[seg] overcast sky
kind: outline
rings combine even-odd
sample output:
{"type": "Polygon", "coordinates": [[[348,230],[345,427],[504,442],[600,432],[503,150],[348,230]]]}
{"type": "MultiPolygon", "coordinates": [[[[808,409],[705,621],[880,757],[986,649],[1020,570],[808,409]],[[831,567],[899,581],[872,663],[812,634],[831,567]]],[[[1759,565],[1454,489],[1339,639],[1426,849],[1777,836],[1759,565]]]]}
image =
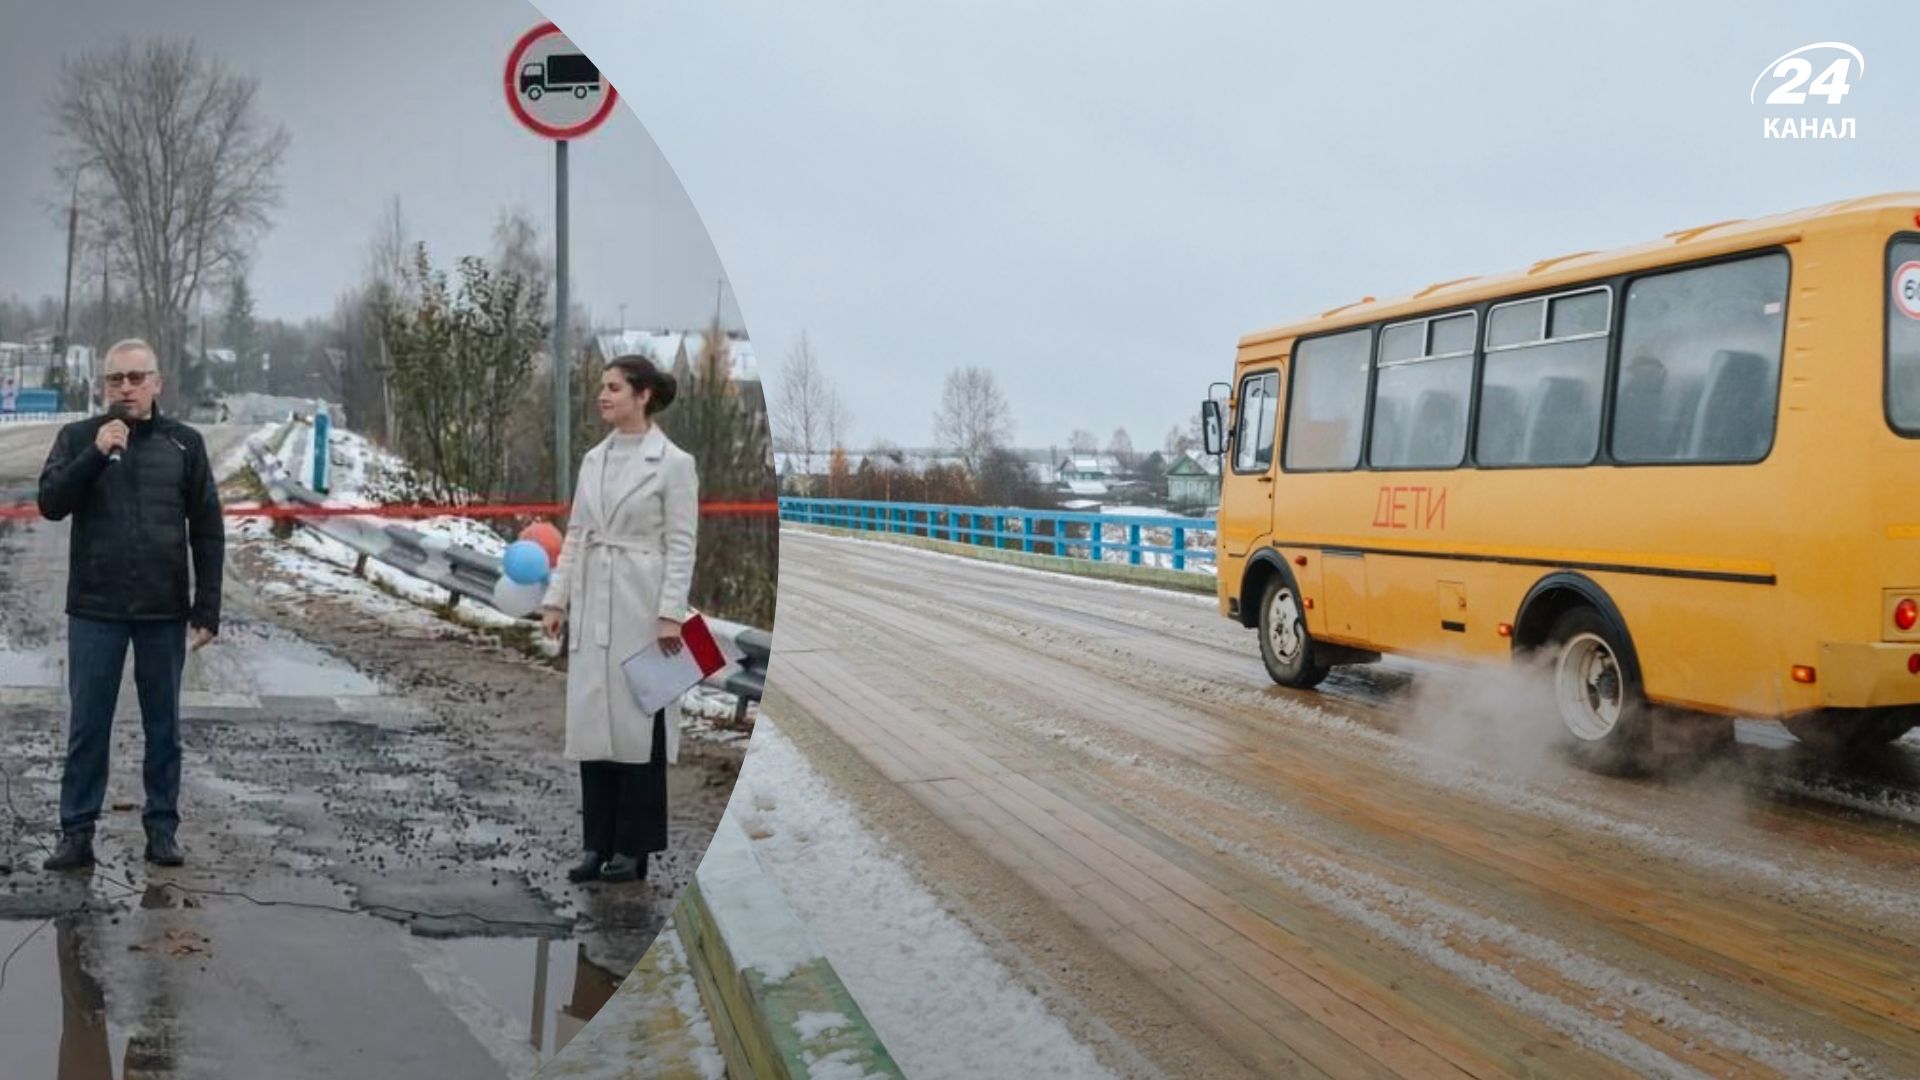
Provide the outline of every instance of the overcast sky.
{"type": "MultiPolygon", "coordinates": [[[[1920,185],[1920,69],[1910,60],[1911,10],[1895,5],[1718,4],[1293,6],[1261,0],[1193,4],[987,0],[948,3],[547,0],[540,5],[606,68],[646,130],[624,114],[576,150],[575,270],[597,315],[627,301],[630,321],[686,321],[710,310],[716,275],[699,221],[712,236],[767,376],[804,330],[854,416],[856,441],[928,442],[942,381],[952,368],[979,363],[998,374],[1023,445],[1063,444],[1071,430],[1128,428],[1139,447],[1158,446],[1229,366],[1239,335],[1372,294],[1386,298],[1447,278],[1512,269],[1551,255],[1643,241],[1680,227],[1920,185]],[[1842,104],[1785,111],[1748,103],[1749,89],[1767,63],[1801,44],[1851,42],[1868,61],[1842,104]],[[1857,117],[1853,141],[1767,142],[1760,131],[1768,116],[1857,117]]],[[[241,69],[269,75],[262,103],[293,132],[286,207],[259,254],[257,284],[266,313],[318,313],[353,279],[383,199],[401,193],[413,226],[441,252],[483,249],[497,208],[517,202],[549,216],[551,152],[512,123],[495,88],[505,51],[533,11],[501,0],[349,0],[339,3],[66,0],[9,16],[0,51],[12,92],[1,100],[0,293],[57,291],[61,237],[46,217],[48,141],[36,107],[62,53],[114,33],[188,32],[241,69]]]]}
{"type": "Polygon", "coordinates": [[[1360,298],[1406,293],[1442,279],[1514,269],[1550,255],[1641,242],[1678,228],[1886,190],[1920,188],[1920,79],[1910,4],[1285,5],[1268,0],[1184,4],[986,0],[947,3],[547,0],[541,5],[612,73],[691,194],[728,269],[767,373],[803,329],[852,410],[859,438],[925,442],[945,373],[967,363],[993,369],[1012,404],[1022,445],[1063,444],[1073,428],[1129,429],[1137,446],[1156,446],[1229,368],[1239,335],[1360,298]],[[1767,63],[1805,43],[1851,42],[1868,63],[1839,107],[1815,103],[1792,115],[1857,118],[1859,138],[1845,142],[1768,142],[1749,89],[1767,63]]]}
{"type": "MultiPolygon", "coordinates": [[[[51,173],[57,143],[45,108],[64,56],[155,35],[193,40],[204,56],[260,80],[260,113],[286,127],[292,141],[282,173],[284,200],[257,251],[251,278],[260,317],[301,318],[329,313],[337,296],[358,282],[383,205],[397,194],[410,228],[441,266],[464,254],[486,254],[498,212],[520,205],[539,223],[550,246],[554,205],[553,146],[520,126],[506,108],[501,79],[509,49],[545,16],[520,0],[171,0],[7,0],[0,43],[6,90],[0,97],[0,295],[59,296],[62,284],[65,219],[48,208],[65,200],[51,173]]],[[[618,325],[622,303],[630,325],[704,326],[713,311],[721,266],[684,192],[635,115],[622,107],[597,132],[570,145],[573,295],[604,325],[618,325]]]]}

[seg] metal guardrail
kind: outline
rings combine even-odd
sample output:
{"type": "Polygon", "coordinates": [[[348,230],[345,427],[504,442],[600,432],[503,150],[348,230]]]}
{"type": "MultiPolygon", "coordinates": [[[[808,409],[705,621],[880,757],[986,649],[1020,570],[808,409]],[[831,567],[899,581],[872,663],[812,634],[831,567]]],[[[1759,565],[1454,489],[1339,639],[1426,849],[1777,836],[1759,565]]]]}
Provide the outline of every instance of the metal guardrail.
{"type": "MultiPolygon", "coordinates": [[[[464,597],[492,607],[493,588],[503,571],[501,558],[462,546],[434,544],[414,529],[368,518],[330,516],[323,518],[295,519],[299,524],[348,547],[365,559],[372,558],[446,590],[454,597],[464,597]]],[[[725,668],[705,685],[736,696],[735,724],[743,719],[749,702],[761,700],[773,641],[770,632],[708,616],[706,622],[715,635],[729,641],[742,658],[737,667],[725,668]]],[[[269,501],[317,507],[326,505],[327,499],[296,480],[276,452],[269,452],[261,442],[249,442],[247,451],[256,473],[269,492],[269,501]]],[[[271,441],[283,445],[298,425],[290,423],[271,441]]]]}
{"type": "Polygon", "coordinates": [[[1123,553],[1129,565],[1145,565],[1147,556],[1168,556],[1173,570],[1187,570],[1188,560],[1213,562],[1214,519],[1155,515],[1108,514],[1015,508],[790,497],[779,499],[781,521],[916,536],[1025,552],[1104,561],[1109,552],[1123,553]],[[1160,531],[1168,534],[1166,543],[1151,542],[1160,531]],[[1197,547],[1189,545],[1189,537],[1206,537],[1197,547]]]}

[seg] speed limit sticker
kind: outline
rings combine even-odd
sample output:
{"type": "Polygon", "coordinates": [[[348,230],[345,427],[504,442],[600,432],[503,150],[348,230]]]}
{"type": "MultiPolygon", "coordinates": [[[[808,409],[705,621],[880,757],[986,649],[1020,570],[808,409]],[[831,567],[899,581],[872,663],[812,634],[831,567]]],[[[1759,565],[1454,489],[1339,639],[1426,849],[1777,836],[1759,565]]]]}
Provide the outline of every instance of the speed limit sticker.
{"type": "Polygon", "coordinates": [[[1908,261],[1897,268],[1892,277],[1892,299],[1896,308],[1908,318],[1920,320],[1920,261],[1908,261]]]}

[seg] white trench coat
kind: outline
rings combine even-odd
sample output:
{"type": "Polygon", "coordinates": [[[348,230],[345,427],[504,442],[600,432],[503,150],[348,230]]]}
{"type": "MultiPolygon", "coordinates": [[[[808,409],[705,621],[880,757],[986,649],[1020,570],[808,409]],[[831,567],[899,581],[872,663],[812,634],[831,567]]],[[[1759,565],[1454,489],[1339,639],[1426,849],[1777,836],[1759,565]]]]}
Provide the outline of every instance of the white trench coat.
{"type": "MultiPolygon", "coordinates": [[[[695,561],[698,508],[698,482],[694,459],[653,426],[625,466],[603,480],[610,436],[582,458],[569,525],[543,603],[567,612],[568,665],[565,758],[580,761],[650,762],[653,716],[642,712],[627,684],[620,663],[656,639],[659,618],[682,622],[689,616],[688,598],[695,561]]],[[[678,704],[666,710],[665,743],[669,763],[678,760],[678,704]]]]}

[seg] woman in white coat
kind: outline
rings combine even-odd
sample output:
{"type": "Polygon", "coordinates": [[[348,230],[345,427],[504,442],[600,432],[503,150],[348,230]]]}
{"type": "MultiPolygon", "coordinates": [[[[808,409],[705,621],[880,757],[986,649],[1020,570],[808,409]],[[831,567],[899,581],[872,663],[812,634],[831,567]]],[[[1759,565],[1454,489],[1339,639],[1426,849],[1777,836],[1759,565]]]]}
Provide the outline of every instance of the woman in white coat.
{"type": "Polygon", "coordinates": [[[599,414],[613,431],[583,457],[563,548],[543,599],[545,631],[551,638],[567,632],[568,664],[565,756],[582,764],[583,856],[567,873],[572,882],[645,879],[649,854],[667,848],[667,764],[677,759],[678,731],[663,711],[646,716],[627,685],[621,663],[656,640],[670,654],[682,649],[680,625],[689,615],[688,597],[695,558],[698,511],[697,475],[693,458],[670,442],[651,418],[674,399],[675,380],[641,356],[623,356],[608,363],[597,400],[599,414]]]}

